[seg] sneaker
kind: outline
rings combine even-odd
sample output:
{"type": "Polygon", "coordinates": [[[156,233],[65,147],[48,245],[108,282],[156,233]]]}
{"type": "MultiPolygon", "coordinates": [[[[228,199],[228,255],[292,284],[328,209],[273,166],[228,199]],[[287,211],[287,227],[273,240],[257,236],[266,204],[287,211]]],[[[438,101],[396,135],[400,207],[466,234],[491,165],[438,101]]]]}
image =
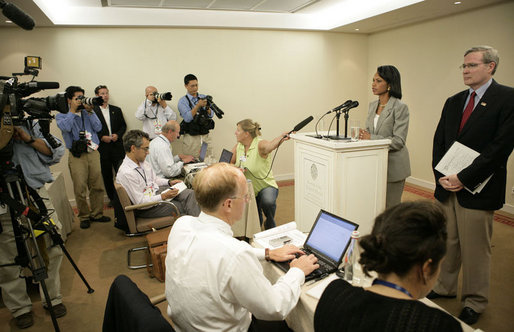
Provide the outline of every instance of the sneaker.
{"type": "Polygon", "coordinates": [[[478,321],[480,314],[473,310],[472,308],[468,307],[464,307],[459,316],[457,317],[465,323],[469,325],[473,325],[474,324],[478,321]]]}
{"type": "MultiPolygon", "coordinates": [[[[59,318],[65,316],[67,312],[67,310],[64,304],[63,303],[59,303],[59,304],[53,306],[52,308],[56,318],[59,318]]],[[[49,311],[49,308],[46,306],[44,306],[44,309],[48,311],[49,311]]]]}
{"type": "Polygon", "coordinates": [[[90,227],[90,221],[88,220],[81,220],[80,223],[80,228],[85,229],[86,229],[90,227]]]}
{"type": "Polygon", "coordinates": [[[15,317],[15,321],[16,325],[19,329],[25,329],[33,325],[34,323],[33,317],[33,313],[31,312],[27,312],[29,313],[25,313],[17,317],[15,317]]]}
{"type": "Polygon", "coordinates": [[[90,221],[93,222],[109,222],[111,221],[110,217],[104,216],[103,216],[99,218],[90,218],[90,221]]]}

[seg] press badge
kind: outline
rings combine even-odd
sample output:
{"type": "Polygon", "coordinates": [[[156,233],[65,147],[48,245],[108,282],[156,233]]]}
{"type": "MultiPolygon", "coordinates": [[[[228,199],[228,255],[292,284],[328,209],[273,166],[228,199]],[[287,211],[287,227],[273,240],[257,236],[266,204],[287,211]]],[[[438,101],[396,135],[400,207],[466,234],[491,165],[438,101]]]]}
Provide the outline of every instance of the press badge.
{"type": "Polygon", "coordinates": [[[153,188],[152,186],[149,186],[145,187],[143,194],[145,197],[149,197],[153,196],[153,188]]]}
{"type": "Polygon", "coordinates": [[[154,130],[155,134],[160,134],[162,131],[162,125],[158,119],[156,121],[155,119],[154,126],[154,130]]]}
{"type": "Polygon", "coordinates": [[[242,163],[246,162],[247,159],[245,155],[241,155],[243,156],[240,156],[239,161],[242,163]]]}

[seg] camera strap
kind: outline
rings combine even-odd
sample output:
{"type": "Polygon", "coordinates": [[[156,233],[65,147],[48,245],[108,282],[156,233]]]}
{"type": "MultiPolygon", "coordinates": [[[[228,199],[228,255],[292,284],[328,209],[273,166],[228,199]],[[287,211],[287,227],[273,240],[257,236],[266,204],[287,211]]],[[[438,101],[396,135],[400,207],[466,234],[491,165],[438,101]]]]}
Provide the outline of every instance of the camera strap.
{"type": "MultiPolygon", "coordinates": [[[[148,116],[146,113],[147,101],[149,99],[146,99],[144,103],[144,116],[149,119],[153,120],[157,119],[158,112],[159,108],[159,103],[155,104],[157,105],[155,113],[153,114],[153,118],[148,116]]],[[[151,112],[151,109],[150,110],[151,112]]]]}

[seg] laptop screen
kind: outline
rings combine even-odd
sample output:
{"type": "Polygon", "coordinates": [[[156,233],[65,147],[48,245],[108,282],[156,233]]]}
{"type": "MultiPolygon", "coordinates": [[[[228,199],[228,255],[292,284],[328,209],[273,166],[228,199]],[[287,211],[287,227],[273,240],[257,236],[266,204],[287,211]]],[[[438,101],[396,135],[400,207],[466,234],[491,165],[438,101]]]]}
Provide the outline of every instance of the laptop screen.
{"type": "Polygon", "coordinates": [[[230,162],[232,158],[233,153],[232,152],[225,149],[223,149],[220,157],[219,162],[223,162],[230,163],[230,162]]]}
{"type": "Polygon", "coordinates": [[[350,242],[352,232],[358,228],[358,225],[321,209],[306,241],[304,246],[313,249],[336,262],[340,262],[350,242]]]}
{"type": "Polygon", "coordinates": [[[201,146],[200,154],[199,157],[199,161],[202,162],[204,161],[206,155],[208,144],[205,142],[203,142],[201,146]]]}

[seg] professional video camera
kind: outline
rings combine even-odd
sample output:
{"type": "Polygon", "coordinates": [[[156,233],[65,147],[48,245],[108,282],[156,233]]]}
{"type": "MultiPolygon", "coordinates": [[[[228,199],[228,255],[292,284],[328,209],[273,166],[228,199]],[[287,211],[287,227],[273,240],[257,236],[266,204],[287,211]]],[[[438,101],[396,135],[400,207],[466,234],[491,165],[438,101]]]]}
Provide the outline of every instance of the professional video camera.
{"type": "Polygon", "coordinates": [[[171,92],[158,93],[157,91],[153,93],[155,100],[162,99],[160,100],[165,100],[169,101],[172,100],[172,96],[171,92]]]}
{"type": "Polygon", "coordinates": [[[12,156],[12,136],[14,132],[14,126],[26,124],[33,120],[38,120],[41,132],[50,145],[55,148],[61,145],[59,144],[50,133],[50,122],[54,118],[50,113],[53,109],[63,113],[67,113],[67,101],[65,95],[61,93],[43,98],[33,98],[21,99],[45,89],[54,89],[59,88],[59,82],[38,82],[34,80],[41,68],[41,57],[27,56],[25,59],[25,69],[23,73],[12,73],[13,77],[0,76],[0,162],[5,162],[11,160],[12,156]],[[23,75],[33,75],[32,80],[28,82],[18,83],[18,77],[23,75]]]}
{"type": "Polygon", "coordinates": [[[207,102],[207,109],[210,108],[216,115],[221,120],[224,114],[224,113],[213,101],[213,97],[209,95],[206,95],[205,98],[199,98],[199,99],[208,101],[207,102]]]}

